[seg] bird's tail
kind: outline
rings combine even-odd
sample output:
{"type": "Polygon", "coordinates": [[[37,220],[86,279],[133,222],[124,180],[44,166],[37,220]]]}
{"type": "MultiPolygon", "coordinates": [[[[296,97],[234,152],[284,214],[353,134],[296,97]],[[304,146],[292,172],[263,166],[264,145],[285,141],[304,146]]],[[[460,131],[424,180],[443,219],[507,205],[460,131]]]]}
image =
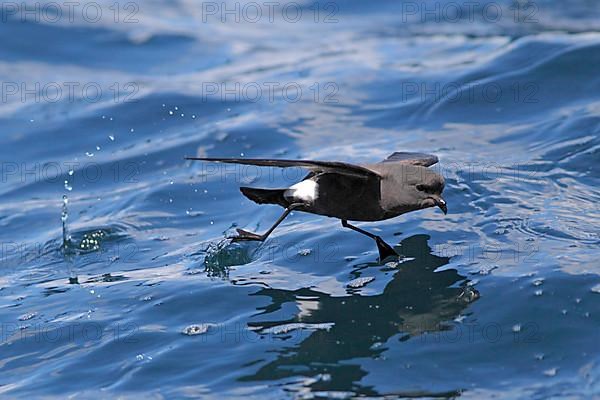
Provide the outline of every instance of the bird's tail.
{"type": "Polygon", "coordinates": [[[287,207],[289,203],[284,197],[284,193],[286,189],[264,189],[258,188],[240,187],[240,191],[248,198],[253,201],[259,204],[277,204],[283,207],[287,207]]]}

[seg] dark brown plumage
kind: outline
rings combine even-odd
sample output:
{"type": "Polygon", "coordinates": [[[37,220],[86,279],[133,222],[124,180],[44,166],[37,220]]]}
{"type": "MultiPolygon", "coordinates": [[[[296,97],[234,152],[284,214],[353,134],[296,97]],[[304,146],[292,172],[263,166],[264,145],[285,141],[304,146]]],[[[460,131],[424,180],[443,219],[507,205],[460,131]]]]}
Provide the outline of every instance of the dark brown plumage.
{"type": "Polygon", "coordinates": [[[441,196],[444,186],[444,178],[428,167],[438,162],[438,157],[429,154],[397,152],[377,164],[356,165],[340,162],[303,160],[251,159],[200,158],[190,157],[185,159],[260,166],[281,167],[305,167],[311,172],[300,182],[288,188],[276,189],[240,188],[244,195],[258,204],[275,204],[286,208],[285,212],[267,232],[261,235],[238,229],[239,236],[233,240],[265,240],[268,236],[292,210],[339,218],[344,226],[370,237],[376,241],[382,259],[397,253],[379,237],[349,224],[347,220],[360,221],[377,221],[392,218],[408,212],[436,206],[447,214],[446,203],[441,196]]]}

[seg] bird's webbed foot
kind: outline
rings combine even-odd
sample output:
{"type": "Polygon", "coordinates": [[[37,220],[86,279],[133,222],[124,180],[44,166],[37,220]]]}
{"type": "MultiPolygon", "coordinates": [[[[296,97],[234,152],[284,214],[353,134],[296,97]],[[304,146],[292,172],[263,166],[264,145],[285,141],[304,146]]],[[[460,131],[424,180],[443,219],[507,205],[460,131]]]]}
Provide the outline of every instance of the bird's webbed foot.
{"type": "Polygon", "coordinates": [[[232,238],[233,243],[234,242],[239,241],[263,241],[264,237],[261,235],[251,232],[246,231],[241,229],[237,229],[238,236],[232,238]]]}
{"type": "Polygon", "coordinates": [[[382,262],[386,259],[392,257],[398,257],[398,255],[396,251],[380,237],[378,235],[375,239],[377,246],[379,252],[380,262],[382,262]]]}

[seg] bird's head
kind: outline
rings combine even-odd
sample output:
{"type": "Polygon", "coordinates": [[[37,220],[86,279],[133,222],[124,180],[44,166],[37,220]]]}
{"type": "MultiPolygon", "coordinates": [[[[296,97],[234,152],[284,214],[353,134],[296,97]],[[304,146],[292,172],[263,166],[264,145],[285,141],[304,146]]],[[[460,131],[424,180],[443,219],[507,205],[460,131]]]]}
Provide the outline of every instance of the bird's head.
{"type": "Polygon", "coordinates": [[[441,197],[445,184],[444,178],[436,173],[432,172],[425,175],[421,181],[415,184],[415,189],[420,202],[420,208],[422,209],[432,207],[438,207],[442,210],[444,214],[447,214],[447,208],[446,201],[441,197]]]}

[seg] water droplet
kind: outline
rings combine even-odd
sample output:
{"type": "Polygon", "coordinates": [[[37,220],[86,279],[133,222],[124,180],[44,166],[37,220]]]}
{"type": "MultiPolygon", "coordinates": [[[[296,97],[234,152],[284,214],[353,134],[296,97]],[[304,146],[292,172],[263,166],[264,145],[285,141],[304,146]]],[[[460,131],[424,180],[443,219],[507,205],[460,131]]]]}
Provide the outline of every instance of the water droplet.
{"type": "Polygon", "coordinates": [[[194,113],[192,116],[192,119],[196,119],[196,115],[194,113]]]}
{"type": "Polygon", "coordinates": [[[109,135],[108,138],[112,141],[116,140],[114,139],[116,138],[112,135],[109,135]]]}
{"type": "Polygon", "coordinates": [[[18,318],[21,321],[25,321],[33,319],[37,314],[36,312],[30,312],[32,313],[27,313],[23,315],[18,318]]]}
{"type": "Polygon", "coordinates": [[[512,331],[516,333],[517,333],[521,331],[521,325],[519,324],[515,324],[514,326],[513,324],[512,331]]]}
{"type": "Polygon", "coordinates": [[[101,150],[100,146],[96,146],[96,150],[99,151],[101,150]]]}
{"type": "Polygon", "coordinates": [[[302,249],[298,251],[298,255],[305,256],[307,256],[311,254],[312,253],[312,249],[308,249],[302,249]]]}
{"type": "Polygon", "coordinates": [[[87,152],[84,154],[88,157],[93,157],[94,155],[95,154],[91,152],[87,152]]]}
{"type": "Polygon", "coordinates": [[[74,171],[72,169],[70,170],[69,170],[68,174],[69,176],[73,176],[74,175],[74,171]]]}
{"type": "Polygon", "coordinates": [[[178,109],[177,105],[174,109],[177,111],[178,109]]]}
{"type": "Polygon", "coordinates": [[[169,115],[173,115],[175,113],[173,111],[169,110],[169,115]]]}
{"type": "Polygon", "coordinates": [[[65,180],[64,183],[64,188],[68,191],[72,191],[73,188],[70,186],[68,180],[65,180]]]}
{"type": "Polygon", "coordinates": [[[130,130],[131,133],[135,132],[135,130],[136,129],[132,128],[130,130]]]}
{"type": "Polygon", "coordinates": [[[555,376],[557,374],[558,368],[552,368],[547,370],[543,371],[544,375],[551,377],[555,376]]]}

